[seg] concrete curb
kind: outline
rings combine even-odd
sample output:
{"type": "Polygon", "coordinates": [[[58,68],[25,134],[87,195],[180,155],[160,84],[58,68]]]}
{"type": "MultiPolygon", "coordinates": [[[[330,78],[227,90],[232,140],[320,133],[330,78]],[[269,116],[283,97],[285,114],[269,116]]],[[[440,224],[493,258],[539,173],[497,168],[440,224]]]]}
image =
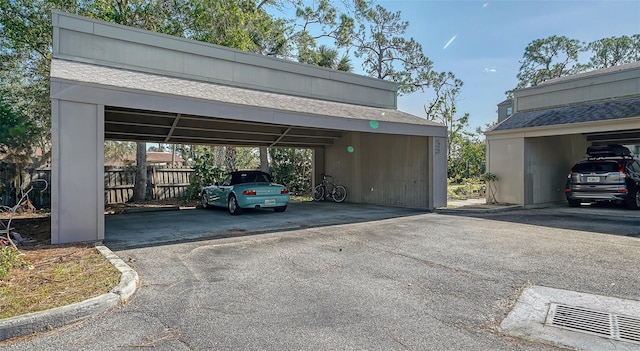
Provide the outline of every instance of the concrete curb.
{"type": "Polygon", "coordinates": [[[135,292],[138,286],[139,278],[137,273],[107,247],[98,242],[95,248],[121,272],[120,283],[108,293],[80,302],[47,310],[0,320],[0,341],[15,337],[28,335],[36,332],[49,330],[80,321],[107,310],[127,301],[135,292]]]}

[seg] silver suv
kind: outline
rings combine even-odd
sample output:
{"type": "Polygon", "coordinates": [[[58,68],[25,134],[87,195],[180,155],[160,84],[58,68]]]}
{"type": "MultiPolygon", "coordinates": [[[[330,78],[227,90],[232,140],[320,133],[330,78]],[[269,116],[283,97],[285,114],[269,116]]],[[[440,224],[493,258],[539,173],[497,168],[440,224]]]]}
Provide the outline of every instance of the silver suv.
{"type": "Polygon", "coordinates": [[[592,146],[587,149],[588,159],[577,163],[571,169],[568,175],[565,190],[566,199],[571,207],[576,207],[585,202],[607,202],[624,203],[630,209],[640,209],[640,162],[632,157],[630,151],[625,147],[618,145],[607,145],[605,146],[592,146]]]}

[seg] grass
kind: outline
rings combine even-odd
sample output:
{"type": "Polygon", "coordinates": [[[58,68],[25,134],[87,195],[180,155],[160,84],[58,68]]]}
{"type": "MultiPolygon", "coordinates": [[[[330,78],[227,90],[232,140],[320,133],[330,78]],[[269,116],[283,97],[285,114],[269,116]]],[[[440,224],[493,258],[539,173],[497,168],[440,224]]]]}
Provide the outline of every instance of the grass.
{"type": "Polygon", "coordinates": [[[485,191],[486,187],[484,184],[474,181],[468,180],[461,184],[455,184],[449,183],[447,187],[447,195],[449,199],[461,200],[465,199],[474,198],[483,198],[485,191]]]}
{"type": "Polygon", "coordinates": [[[7,276],[4,280],[0,280],[0,318],[6,318],[67,305],[85,300],[106,293],[119,283],[120,272],[107,261],[94,247],[86,246],[52,246],[37,249],[21,250],[25,254],[22,258],[27,264],[22,267],[10,268],[7,276]]]}

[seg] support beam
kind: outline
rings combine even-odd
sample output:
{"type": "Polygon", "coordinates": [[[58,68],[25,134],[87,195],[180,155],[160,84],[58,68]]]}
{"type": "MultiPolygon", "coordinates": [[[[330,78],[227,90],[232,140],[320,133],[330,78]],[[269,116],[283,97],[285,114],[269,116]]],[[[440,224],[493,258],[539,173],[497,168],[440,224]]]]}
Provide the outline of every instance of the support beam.
{"type": "Polygon", "coordinates": [[[180,115],[179,112],[174,120],[169,132],[168,133],[167,137],[165,138],[165,142],[169,142],[174,131],[181,117],[181,113],[180,115]]]}
{"type": "Polygon", "coordinates": [[[104,239],[104,106],[52,99],[52,204],[52,244],[76,242],[99,241],[104,239]]]}
{"type": "Polygon", "coordinates": [[[267,147],[271,148],[272,147],[282,140],[293,127],[291,125],[287,130],[280,135],[277,140],[272,143],[272,144],[267,147]]]}

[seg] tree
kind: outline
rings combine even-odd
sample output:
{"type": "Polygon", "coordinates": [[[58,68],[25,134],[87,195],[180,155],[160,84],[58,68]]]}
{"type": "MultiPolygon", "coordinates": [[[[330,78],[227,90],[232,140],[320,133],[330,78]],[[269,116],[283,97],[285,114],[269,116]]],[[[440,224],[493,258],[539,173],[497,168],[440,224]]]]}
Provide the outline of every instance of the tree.
{"type": "Polygon", "coordinates": [[[259,147],[260,170],[264,172],[269,172],[268,151],[267,147],[259,147]]]}
{"type": "Polygon", "coordinates": [[[14,111],[11,106],[0,98],[0,154],[4,160],[14,163],[24,163],[31,157],[31,146],[32,142],[38,135],[33,122],[28,116],[22,113],[14,111]]]}
{"type": "Polygon", "coordinates": [[[474,134],[465,131],[469,124],[469,114],[467,113],[459,117],[457,113],[457,103],[463,82],[455,77],[451,72],[438,74],[438,79],[435,81],[434,86],[436,93],[435,98],[424,107],[427,118],[442,124],[446,126],[448,135],[447,153],[448,177],[456,179],[458,181],[471,176],[479,176],[480,172],[476,171],[479,165],[479,158],[484,163],[484,152],[478,153],[478,141],[473,139],[474,134]]]}
{"type": "Polygon", "coordinates": [[[372,7],[370,3],[362,1],[356,1],[356,18],[363,22],[350,36],[350,43],[355,47],[355,56],[363,59],[362,67],[368,75],[376,78],[390,80],[399,84],[399,94],[406,94],[425,89],[431,85],[434,78],[432,70],[432,63],[423,53],[422,46],[412,38],[408,39],[403,37],[408,26],[408,22],[402,20],[400,12],[391,12],[379,5],[372,7]]]}
{"type": "Polygon", "coordinates": [[[306,62],[300,61],[301,62],[315,65],[336,70],[345,71],[352,71],[353,67],[351,64],[350,58],[346,55],[344,55],[338,60],[339,53],[337,49],[331,48],[325,45],[320,45],[317,49],[313,50],[309,50],[307,53],[306,62]]]}
{"type": "Polygon", "coordinates": [[[640,61],[640,33],[630,37],[626,36],[605,38],[589,43],[586,48],[593,52],[588,65],[590,69],[600,69],[633,62],[640,61]]]}
{"type": "Polygon", "coordinates": [[[131,142],[119,141],[105,141],[104,150],[104,157],[106,161],[119,162],[126,162],[125,157],[127,155],[133,154],[136,150],[136,143],[131,142]]]}
{"type": "Polygon", "coordinates": [[[337,9],[327,0],[321,0],[313,3],[316,7],[310,6],[305,6],[302,0],[295,3],[297,20],[294,24],[291,35],[291,42],[295,46],[294,50],[299,62],[319,65],[325,67],[329,66],[318,64],[319,58],[319,54],[317,46],[317,41],[322,39],[333,40],[333,44],[337,47],[344,47],[349,43],[351,33],[353,32],[354,24],[353,18],[344,13],[339,13],[337,9]]]}
{"type": "Polygon", "coordinates": [[[50,10],[55,9],[61,9],[73,13],[77,12],[82,3],[62,0],[11,0],[9,1],[0,1],[0,94],[4,101],[18,110],[31,121],[29,130],[36,135],[30,142],[29,148],[39,146],[43,151],[43,157],[38,160],[33,160],[36,165],[42,164],[50,158],[50,129],[51,105],[49,93],[49,73],[51,53],[51,31],[50,10]]]}
{"type": "Polygon", "coordinates": [[[448,177],[457,183],[464,181],[464,179],[471,179],[478,178],[483,174],[485,166],[485,152],[486,146],[485,141],[477,137],[477,135],[469,134],[471,135],[466,135],[458,141],[458,146],[451,156],[448,166],[448,177]]]}
{"type": "Polygon", "coordinates": [[[133,201],[140,202],[146,200],[147,170],[146,157],[146,152],[147,152],[145,143],[138,142],[136,145],[136,174],[133,195],[133,201]]]}
{"type": "Polygon", "coordinates": [[[171,24],[169,27],[182,36],[191,39],[234,48],[241,50],[267,55],[282,56],[286,54],[287,46],[286,34],[287,30],[286,22],[280,19],[276,19],[267,12],[267,6],[277,5],[275,0],[195,0],[191,1],[177,1],[172,7],[175,12],[171,17],[163,18],[171,24]]]}
{"type": "MultiPolygon", "coordinates": [[[[51,54],[51,10],[56,9],[112,22],[169,34],[269,55],[285,55],[287,47],[285,34],[287,29],[285,21],[270,16],[265,7],[275,4],[275,0],[254,1],[250,0],[194,0],[190,1],[176,0],[161,1],[139,0],[86,0],[80,1],[58,0],[9,0],[0,2],[0,90],[2,94],[11,105],[17,106],[32,120],[39,135],[39,140],[44,140],[44,149],[48,149],[50,117],[49,77],[51,54]]],[[[144,164],[143,160],[138,160],[137,164],[144,164]]]]}
{"type": "Polygon", "coordinates": [[[14,109],[0,97],[0,161],[5,161],[6,165],[1,164],[4,171],[0,175],[5,175],[4,179],[0,179],[0,197],[2,201],[0,205],[10,205],[14,189],[17,200],[20,187],[20,179],[19,175],[24,167],[31,160],[31,145],[34,139],[38,137],[34,124],[28,116],[14,109]]]}
{"type": "Polygon", "coordinates": [[[311,194],[311,182],[310,184],[312,164],[311,166],[312,151],[309,149],[273,148],[270,151],[272,165],[270,170],[275,182],[285,185],[290,190],[292,194],[299,195],[311,194]]]}
{"type": "Polygon", "coordinates": [[[554,36],[543,39],[537,39],[528,44],[525,51],[517,77],[519,81],[517,88],[523,88],[537,85],[547,80],[578,73],[586,69],[585,65],[579,64],[578,59],[579,53],[585,51],[583,45],[577,39],[570,39],[564,36],[554,36]]]}

